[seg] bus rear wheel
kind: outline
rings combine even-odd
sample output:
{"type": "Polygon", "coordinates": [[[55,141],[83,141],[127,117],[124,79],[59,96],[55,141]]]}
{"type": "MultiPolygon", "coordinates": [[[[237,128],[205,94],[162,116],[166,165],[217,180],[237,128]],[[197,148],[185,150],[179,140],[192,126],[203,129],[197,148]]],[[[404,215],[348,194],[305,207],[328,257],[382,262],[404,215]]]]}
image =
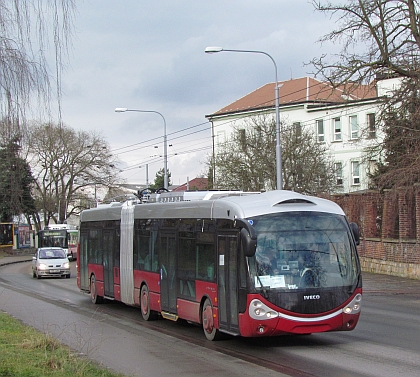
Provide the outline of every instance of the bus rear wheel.
{"type": "Polygon", "coordinates": [[[213,311],[211,303],[209,299],[206,299],[203,305],[202,312],[202,325],[204,333],[207,339],[211,341],[219,340],[221,338],[221,334],[219,330],[214,326],[214,322],[213,311]]]}
{"type": "Polygon", "coordinates": [[[157,318],[157,313],[151,310],[150,307],[150,297],[148,288],[146,284],[144,284],[141,289],[140,298],[140,303],[142,318],[146,321],[148,321],[153,320],[157,318]]]}
{"type": "Polygon", "coordinates": [[[103,303],[103,297],[98,295],[97,293],[96,280],[95,275],[92,275],[90,283],[90,290],[91,300],[93,304],[98,304],[103,303]]]}

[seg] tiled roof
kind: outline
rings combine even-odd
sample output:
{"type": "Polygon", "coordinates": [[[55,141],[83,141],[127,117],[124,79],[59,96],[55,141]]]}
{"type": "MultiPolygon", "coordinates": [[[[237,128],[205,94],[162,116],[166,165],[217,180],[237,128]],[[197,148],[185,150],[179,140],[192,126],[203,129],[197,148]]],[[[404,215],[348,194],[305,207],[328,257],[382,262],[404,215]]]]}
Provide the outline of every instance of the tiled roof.
{"type": "Polygon", "coordinates": [[[208,178],[195,178],[190,181],[181,185],[171,191],[180,191],[195,190],[206,190],[208,185],[208,178]],[[188,186],[190,188],[187,188],[187,184],[188,186]]]}
{"type": "MultiPolygon", "coordinates": [[[[350,100],[351,101],[367,99],[372,99],[377,97],[375,85],[351,85],[346,88],[342,86],[334,89],[331,84],[309,77],[305,77],[286,81],[279,82],[279,102],[280,106],[302,103],[323,103],[328,104],[343,103],[350,100]]],[[[237,100],[214,113],[205,117],[210,117],[239,112],[275,107],[275,82],[265,85],[237,100]]]]}

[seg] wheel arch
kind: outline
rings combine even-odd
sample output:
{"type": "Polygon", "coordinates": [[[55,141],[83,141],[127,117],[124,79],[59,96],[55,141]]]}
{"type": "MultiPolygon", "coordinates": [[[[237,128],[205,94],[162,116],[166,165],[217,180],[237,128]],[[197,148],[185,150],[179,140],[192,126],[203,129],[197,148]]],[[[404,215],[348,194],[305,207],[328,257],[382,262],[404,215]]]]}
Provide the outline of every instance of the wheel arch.
{"type": "Polygon", "coordinates": [[[150,290],[149,286],[146,281],[143,280],[140,284],[139,295],[139,306],[143,317],[146,321],[153,320],[157,319],[159,315],[159,312],[151,308],[150,290]],[[142,296],[142,295],[144,291],[144,287],[147,292],[147,310],[145,311],[144,301],[144,296],[142,296]]]}
{"type": "Polygon", "coordinates": [[[199,318],[201,326],[203,321],[202,314],[202,313],[205,301],[208,299],[210,302],[213,309],[214,307],[211,297],[206,294],[207,295],[203,295],[200,301],[200,306],[199,308],[200,314],[199,318]]]}
{"type": "Polygon", "coordinates": [[[138,292],[138,296],[140,307],[141,305],[141,297],[142,289],[145,285],[146,286],[150,293],[150,291],[149,287],[146,281],[144,280],[142,280],[139,285],[138,292]]]}
{"type": "Polygon", "coordinates": [[[94,272],[92,271],[89,276],[89,292],[91,292],[92,277],[94,277],[97,282],[96,277],[96,276],[94,272]]]}

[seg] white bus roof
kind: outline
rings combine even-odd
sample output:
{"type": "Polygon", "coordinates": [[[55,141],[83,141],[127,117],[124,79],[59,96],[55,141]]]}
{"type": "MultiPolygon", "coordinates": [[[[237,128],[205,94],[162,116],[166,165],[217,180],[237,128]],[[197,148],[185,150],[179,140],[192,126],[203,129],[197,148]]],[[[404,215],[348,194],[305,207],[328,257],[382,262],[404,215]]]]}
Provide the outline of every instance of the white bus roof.
{"type": "MultiPolygon", "coordinates": [[[[176,195],[160,194],[159,201],[135,205],[134,214],[135,218],[204,218],[208,219],[221,218],[227,219],[244,218],[250,218],[266,214],[285,212],[308,211],[322,212],[343,215],[342,209],[334,202],[324,199],[304,195],[290,191],[282,190],[276,190],[263,193],[246,193],[237,191],[233,192],[214,191],[202,192],[193,199],[194,195],[176,195]],[[182,196],[188,199],[182,201],[182,196]]],[[[117,220],[121,218],[122,203],[114,204],[83,211],[80,217],[81,222],[88,221],[117,220]]]]}

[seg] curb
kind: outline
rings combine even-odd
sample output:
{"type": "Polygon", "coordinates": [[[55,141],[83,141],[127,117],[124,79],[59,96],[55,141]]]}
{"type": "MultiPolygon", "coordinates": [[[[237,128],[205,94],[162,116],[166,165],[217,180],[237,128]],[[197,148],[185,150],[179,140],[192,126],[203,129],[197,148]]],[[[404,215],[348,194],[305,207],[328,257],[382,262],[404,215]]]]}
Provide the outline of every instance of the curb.
{"type": "Polygon", "coordinates": [[[11,257],[5,257],[1,259],[0,260],[0,266],[4,266],[13,264],[18,263],[29,262],[33,259],[28,256],[22,256],[22,259],[18,259],[11,257]],[[11,260],[6,260],[10,258],[11,260]]]}

